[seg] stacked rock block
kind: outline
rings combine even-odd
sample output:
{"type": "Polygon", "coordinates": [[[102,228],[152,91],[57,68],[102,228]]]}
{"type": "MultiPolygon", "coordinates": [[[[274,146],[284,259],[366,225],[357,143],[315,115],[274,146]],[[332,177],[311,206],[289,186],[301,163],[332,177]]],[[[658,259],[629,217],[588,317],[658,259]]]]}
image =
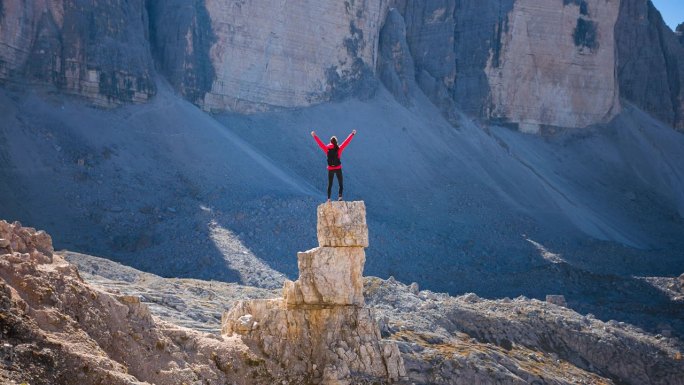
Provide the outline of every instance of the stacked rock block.
{"type": "Polygon", "coordinates": [[[364,201],[356,202],[338,202],[322,204],[317,208],[317,231],[319,247],[298,254],[299,279],[295,282],[287,281],[284,286],[284,301],[289,306],[309,305],[314,306],[347,305],[363,306],[363,267],[365,263],[365,253],[364,248],[368,246],[368,231],[366,223],[364,201]]]}
{"type": "Polygon", "coordinates": [[[249,346],[254,346],[273,361],[268,369],[277,380],[319,384],[344,384],[359,383],[370,380],[385,384],[405,377],[405,369],[397,345],[390,341],[382,341],[379,330],[371,309],[364,307],[363,288],[363,269],[368,238],[364,202],[332,202],[320,205],[317,210],[318,220],[317,228],[319,247],[298,254],[299,280],[285,282],[282,299],[240,301],[223,316],[222,333],[227,336],[238,335],[249,346]]]}

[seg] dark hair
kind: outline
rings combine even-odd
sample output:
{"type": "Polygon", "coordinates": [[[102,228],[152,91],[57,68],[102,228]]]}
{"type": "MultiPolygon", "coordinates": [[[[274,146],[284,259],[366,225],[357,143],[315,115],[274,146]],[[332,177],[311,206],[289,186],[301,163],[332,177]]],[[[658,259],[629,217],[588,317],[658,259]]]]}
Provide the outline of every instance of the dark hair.
{"type": "Polygon", "coordinates": [[[330,140],[330,141],[334,146],[335,149],[338,149],[338,142],[336,136],[332,136],[330,140]]]}

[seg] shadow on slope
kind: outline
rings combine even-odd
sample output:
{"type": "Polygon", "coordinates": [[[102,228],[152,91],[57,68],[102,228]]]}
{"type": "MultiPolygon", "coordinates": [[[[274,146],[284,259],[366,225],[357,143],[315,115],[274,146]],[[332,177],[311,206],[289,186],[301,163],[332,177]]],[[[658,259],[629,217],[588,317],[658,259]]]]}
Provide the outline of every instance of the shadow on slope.
{"type": "MultiPolygon", "coordinates": [[[[312,189],[281,170],[194,106],[169,94],[162,93],[151,104],[104,111],[82,106],[80,101],[47,95],[25,94],[2,94],[3,123],[0,132],[0,156],[5,161],[0,169],[2,201],[0,216],[47,230],[55,236],[57,247],[105,255],[140,269],[164,275],[239,281],[243,275],[231,266],[231,259],[245,254],[239,247],[226,247],[226,233],[216,237],[216,218],[233,217],[240,222],[240,211],[256,201],[262,202],[254,210],[263,209],[266,196],[276,195],[292,209],[298,205],[311,205],[312,189]]],[[[241,243],[237,234],[231,234],[231,243],[241,243]]],[[[271,278],[281,274],[271,271],[271,278]]]]}
{"type": "MultiPolygon", "coordinates": [[[[366,200],[371,239],[365,274],[419,282],[422,287],[453,293],[474,292],[487,297],[558,294],[559,281],[570,278],[544,270],[548,264],[528,238],[553,249],[580,271],[628,278],[632,275],[677,275],[684,271],[681,209],[684,137],[631,108],[609,125],[544,137],[529,136],[500,127],[483,127],[464,118],[457,129],[448,124],[428,101],[419,97],[410,110],[400,105],[382,88],[371,101],[350,100],[303,109],[251,115],[209,116],[162,87],[152,103],[106,111],[84,107],[77,101],[46,95],[1,95],[3,115],[0,156],[7,161],[0,171],[3,180],[1,217],[20,220],[53,233],[58,247],[105,256],[155,274],[276,285],[283,277],[296,275],[296,252],[315,246],[315,206],[324,200],[326,177],[324,157],[308,134],[314,128],[324,139],[334,134],[342,137],[355,128],[360,132],[343,156],[347,200],[366,200]]],[[[591,284],[594,275],[588,275],[582,286],[602,288],[603,283],[591,284]]],[[[596,304],[601,298],[578,291],[596,304]]]]}

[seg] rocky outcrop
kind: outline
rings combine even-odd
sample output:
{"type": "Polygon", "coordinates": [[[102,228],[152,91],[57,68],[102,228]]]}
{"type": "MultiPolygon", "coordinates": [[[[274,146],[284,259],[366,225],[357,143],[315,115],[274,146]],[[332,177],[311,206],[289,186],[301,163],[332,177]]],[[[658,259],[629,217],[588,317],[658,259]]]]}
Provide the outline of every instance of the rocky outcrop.
{"type": "Polygon", "coordinates": [[[365,261],[365,253],[362,247],[319,247],[308,251],[298,253],[298,266],[300,274],[298,281],[286,281],[284,285],[284,299],[287,306],[331,304],[363,306],[362,284],[362,274],[365,261]]]}
{"type": "MultiPolygon", "coordinates": [[[[489,2],[448,0],[418,1],[397,2],[406,24],[406,40],[415,63],[415,77],[418,84],[428,97],[450,117],[455,104],[467,113],[502,123],[511,123],[524,132],[537,132],[547,126],[582,127],[610,120],[620,109],[618,87],[615,68],[615,41],[613,32],[618,13],[618,2],[603,0],[560,0],[542,3],[525,0],[502,0],[489,2]]],[[[380,76],[392,91],[402,99],[404,92],[398,87],[390,70],[385,66],[380,68],[380,76]]],[[[381,40],[380,52],[391,51],[401,39],[395,37],[392,41],[381,40]],[[384,47],[388,42],[394,47],[384,47]]],[[[401,23],[392,22],[386,26],[396,25],[394,35],[400,34],[401,23]]]]}
{"type": "Polygon", "coordinates": [[[332,202],[318,206],[318,224],[319,248],[298,254],[300,275],[297,281],[284,283],[283,298],[276,299],[241,301],[223,315],[222,332],[225,336],[240,335],[246,344],[259,350],[275,361],[271,372],[277,373],[280,367],[287,368],[287,372],[279,375],[297,383],[345,384],[373,381],[389,382],[398,380],[406,374],[397,344],[381,340],[378,327],[370,309],[363,307],[363,287],[362,274],[365,255],[363,248],[368,245],[364,202],[332,202]]]}
{"type": "Polygon", "coordinates": [[[680,130],[684,130],[684,62],[684,46],[678,41],[677,37],[664,22],[660,14],[649,0],[622,0],[620,4],[620,12],[616,28],[617,60],[617,70],[620,87],[620,95],[642,109],[652,114],[659,119],[680,130]]]}
{"type": "Polygon", "coordinates": [[[126,102],[144,102],[157,92],[153,80],[153,65],[146,36],[147,28],[144,0],[125,1],[113,0],[99,2],[58,0],[54,1],[41,0],[28,2],[19,0],[3,1],[0,16],[0,83],[23,84],[27,81],[33,84],[50,85],[68,93],[84,96],[98,106],[111,106],[126,102]]]}
{"type": "Polygon", "coordinates": [[[264,371],[263,358],[255,355],[238,339],[224,339],[175,326],[155,319],[138,296],[107,294],[83,282],[76,268],[53,252],[50,236],[41,231],[0,220],[0,354],[0,382],[4,384],[70,385],[109,384],[115,385],[154,384],[176,385],[192,383],[215,384],[233,383],[238,384],[273,383],[272,377],[264,371]]]}
{"type": "Polygon", "coordinates": [[[646,384],[684,384],[684,361],[679,340],[650,335],[626,323],[613,321],[603,322],[590,315],[581,315],[569,309],[540,301],[520,297],[515,299],[485,300],[472,293],[457,297],[425,290],[418,291],[416,285],[404,285],[391,278],[385,281],[374,278],[366,280],[365,291],[366,299],[379,313],[382,337],[398,342],[411,382],[437,384],[467,384],[490,383],[521,384],[565,384],[592,383],[641,385],[646,384]]]}
{"type": "MultiPolygon", "coordinates": [[[[352,305],[320,303],[287,305],[282,298],[241,301],[223,317],[224,336],[200,333],[173,325],[180,312],[201,322],[205,314],[212,318],[220,312],[217,299],[205,297],[209,293],[229,299],[272,295],[266,291],[230,284],[159,278],[94,257],[72,254],[85,276],[98,281],[98,287],[84,282],[76,268],[54,252],[48,234],[0,220],[0,384],[75,384],[221,384],[386,383],[405,374],[399,383],[430,384],[669,384],[683,384],[681,374],[684,369],[681,340],[668,334],[650,335],[631,325],[614,321],[605,322],[560,306],[526,298],[485,300],[472,293],[458,297],[419,289],[418,285],[370,277],[365,279],[363,295],[373,309],[352,305]],[[184,303],[152,299],[157,295],[182,296],[184,303]],[[152,304],[152,314],[143,300],[152,304]]],[[[681,277],[661,282],[663,289],[672,285],[672,301],[680,302],[681,277]]]]}

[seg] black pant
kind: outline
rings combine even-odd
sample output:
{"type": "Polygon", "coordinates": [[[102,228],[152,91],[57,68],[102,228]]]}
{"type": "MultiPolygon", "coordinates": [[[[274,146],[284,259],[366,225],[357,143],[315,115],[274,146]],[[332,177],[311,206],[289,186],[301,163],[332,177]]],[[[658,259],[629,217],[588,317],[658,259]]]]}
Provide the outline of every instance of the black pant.
{"type": "Polygon", "coordinates": [[[328,180],[327,195],[329,200],[331,195],[331,190],[334,176],[336,175],[337,177],[339,188],[339,196],[341,197],[343,193],[343,176],[341,168],[336,170],[328,170],[328,180]]]}

